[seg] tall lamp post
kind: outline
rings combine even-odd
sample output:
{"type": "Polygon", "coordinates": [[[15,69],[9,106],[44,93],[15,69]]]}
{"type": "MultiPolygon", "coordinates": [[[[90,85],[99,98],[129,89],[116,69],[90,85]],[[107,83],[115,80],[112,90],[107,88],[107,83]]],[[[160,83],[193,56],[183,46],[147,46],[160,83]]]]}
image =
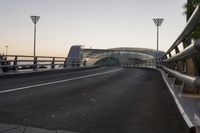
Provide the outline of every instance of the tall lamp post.
{"type": "Polygon", "coordinates": [[[153,18],[153,20],[155,24],[157,27],[157,51],[159,48],[159,25],[160,27],[163,22],[165,20],[162,18],[153,18]]]}
{"type": "Polygon", "coordinates": [[[8,45],[4,46],[6,47],[6,58],[8,54],[8,45]]]}
{"type": "Polygon", "coordinates": [[[34,24],[34,61],[36,58],[35,59],[36,54],[36,25],[39,20],[40,16],[30,16],[32,21],[34,24]]]}

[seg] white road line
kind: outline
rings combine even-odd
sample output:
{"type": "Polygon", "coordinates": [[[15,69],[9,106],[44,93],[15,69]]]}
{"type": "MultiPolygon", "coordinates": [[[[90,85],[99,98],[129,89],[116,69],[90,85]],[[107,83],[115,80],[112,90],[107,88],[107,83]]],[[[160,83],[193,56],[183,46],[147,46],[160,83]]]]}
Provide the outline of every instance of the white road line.
{"type": "Polygon", "coordinates": [[[85,78],[92,77],[105,74],[112,73],[123,69],[124,68],[120,68],[115,70],[109,71],[108,71],[100,73],[93,74],[77,77],[68,79],[56,81],[44,83],[34,85],[22,87],[16,88],[11,89],[7,90],[0,91],[0,94],[10,92],[21,90],[29,89],[30,88],[43,86],[55,84],[65,82],[76,80],[85,78]]]}

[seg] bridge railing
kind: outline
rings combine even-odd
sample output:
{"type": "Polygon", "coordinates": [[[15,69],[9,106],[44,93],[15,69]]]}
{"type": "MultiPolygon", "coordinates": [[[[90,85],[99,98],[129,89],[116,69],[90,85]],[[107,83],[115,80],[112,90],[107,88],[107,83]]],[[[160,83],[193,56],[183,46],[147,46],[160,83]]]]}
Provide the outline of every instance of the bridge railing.
{"type": "Polygon", "coordinates": [[[162,69],[167,72],[169,76],[171,76],[175,78],[175,80],[174,84],[181,85],[183,86],[182,90],[184,93],[199,94],[200,94],[200,78],[198,75],[198,69],[200,69],[200,68],[197,68],[197,57],[200,57],[200,39],[194,39],[196,40],[191,39],[191,34],[195,31],[196,27],[200,24],[200,5],[198,5],[195,10],[193,14],[190,18],[187,24],[182,32],[178,37],[173,44],[165,54],[155,60],[158,67],[162,69]]]}
{"type": "Polygon", "coordinates": [[[41,56],[37,56],[34,58],[33,56],[23,55],[5,55],[7,56],[1,55],[0,58],[0,70],[2,70],[2,72],[14,71],[19,70],[31,69],[35,70],[40,69],[45,69],[67,68],[71,68],[84,66],[86,65],[86,61],[82,59],[73,59],[62,57],[41,56]]]}
{"type": "Polygon", "coordinates": [[[156,63],[157,63],[155,59],[150,59],[152,60],[145,60],[137,61],[134,65],[134,67],[143,67],[156,68],[156,63]]]}

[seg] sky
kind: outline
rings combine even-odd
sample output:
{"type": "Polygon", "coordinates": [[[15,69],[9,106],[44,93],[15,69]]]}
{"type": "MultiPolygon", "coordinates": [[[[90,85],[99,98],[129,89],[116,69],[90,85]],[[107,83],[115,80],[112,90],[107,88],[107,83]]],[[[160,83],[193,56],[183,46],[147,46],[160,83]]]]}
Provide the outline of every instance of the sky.
{"type": "Polygon", "coordinates": [[[182,31],[186,24],[183,6],[186,0],[0,0],[0,15],[1,19],[0,26],[0,53],[5,53],[6,49],[5,46],[8,45],[8,54],[27,55],[33,55],[33,30],[34,26],[30,18],[30,15],[34,15],[41,16],[37,25],[36,55],[45,56],[59,56],[66,57],[71,46],[74,45],[84,45],[85,48],[101,48],[103,49],[121,47],[131,47],[156,49],[156,27],[152,19],[155,18],[164,18],[164,21],[160,28],[160,32],[159,49],[165,51],[170,47],[178,36],[182,31]]]}

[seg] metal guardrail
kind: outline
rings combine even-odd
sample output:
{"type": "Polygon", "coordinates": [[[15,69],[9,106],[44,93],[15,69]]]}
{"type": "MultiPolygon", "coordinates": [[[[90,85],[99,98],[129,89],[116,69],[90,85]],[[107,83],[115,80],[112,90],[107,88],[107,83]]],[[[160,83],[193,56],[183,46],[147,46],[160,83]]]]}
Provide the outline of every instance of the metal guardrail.
{"type": "Polygon", "coordinates": [[[156,60],[154,59],[150,59],[152,60],[143,60],[137,61],[134,65],[134,67],[143,67],[156,68],[156,60]]]}
{"type": "Polygon", "coordinates": [[[170,69],[167,67],[161,65],[160,67],[164,70],[175,76],[177,78],[187,84],[195,88],[200,89],[200,77],[188,75],[181,73],[175,70],[170,69]]]}
{"type": "Polygon", "coordinates": [[[179,102],[177,97],[175,100],[176,103],[182,103],[182,105],[178,104],[177,105],[187,124],[190,129],[189,130],[190,133],[200,133],[199,120],[194,117],[199,117],[199,111],[200,105],[199,107],[200,87],[200,36],[199,39],[191,39],[191,35],[196,29],[196,27],[200,25],[200,4],[199,4],[193,13],[193,14],[190,18],[187,24],[180,35],[175,41],[169,49],[164,55],[160,57],[153,60],[147,60],[138,62],[138,65],[144,67],[150,65],[154,65],[168,74],[164,75],[167,76],[171,79],[172,79],[170,85],[172,85],[174,89],[174,94],[173,93],[171,94],[175,96],[176,98],[175,94],[178,92],[177,96],[178,97],[180,93],[184,94],[180,97],[180,101],[179,102]],[[175,90],[179,88],[181,88],[181,90],[175,90]],[[184,111],[182,107],[179,106],[184,106],[184,111]],[[185,96],[190,96],[188,97],[183,97],[185,96]],[[192,124],[190,124],[191,122],[192,120],[192,124]],[[199,68],[196,67],[199,66],[199,68]],[[178,87],[175,86],[178,85],[178,87]],[[196,64],[199,63],[198,65],[196,64]]]}
{"type": "Polygon", "coordinates": [[[5,55],[0,55],[0,70],[2,70],[2,72],[14,71],[18,70],[29,69],[45,69],[43,68],[52,69],[60,68],[73,67],[79,67],[84,66],[86,65],[86,61],[82,59],[74,59],[62,57],[43,56],[37,56],[36,55],[35,60],[33,56],[23,55],[11,55],[3,56],[5,55]]]}
{"type": "Polygon", "coordinates": [[[198,5],[192,15],[187,23],[187,24],[182,32],[173,44],[166,53],[167,54],[169,53],[176,48],[179,44],[185,40],[188,40],[186,39],[195,28],[198,24],[200,20],[200,6],[198,5]]]}
{"type": "Polygon", "coordinates": [[[198,70],[196,63],[197,58],[198,56],[200,61],[200,38],[195,40],[192,40],[190,36],[191,34],[200,23],[200,3],[196,8],[185,27],[182,32],[175,41],[169,49],[164,55],[156,59],[152,60],[148,60],[138,61],[136,65],[137,66],[141,67],[152,66],[157,66],[157,67],[162,69],[168,73],[170,74],[168,75],[175,78],[175,83],[173,84],[178,84],[183,86],[183,89],[182,87],[184,93],[188,93],[198,95],[200,94],[200,79],[199,75],[198,70]]]}
{"type": "Polygon", "coordinates": [[[138,63],[139,64],[152,64],[156,64],[156,66],[162,69],[166,72],[168,73],[168,75],[175,78],[175,83],[173,84],[178,84],[183,86],[183,89],[182,87],[184,93],[188,93],[198,95],[200,94],[200,78],[198,75],[198,69],[196,63],[197,57],[200,57],[200,39],[194,40],[192,40],[190,36],[191,34],[200,23],[200,3],[196,8],[189,20],[187,24],[182,32],[175,41],[166,53],[162,56],[154,60],[143,61],[138,63]]]}
{"type": "Polygon", "coordinates": [[[196,55],[197,57],[200,51],[200,39],[198,40],[196,40],[195,43],[192,44],[187,47],[182,51],[179,53],[178,53],[175,55],[164,60],[163,62],[170,62],[174,61],[183,60],[195,57],[196,55]]]}

